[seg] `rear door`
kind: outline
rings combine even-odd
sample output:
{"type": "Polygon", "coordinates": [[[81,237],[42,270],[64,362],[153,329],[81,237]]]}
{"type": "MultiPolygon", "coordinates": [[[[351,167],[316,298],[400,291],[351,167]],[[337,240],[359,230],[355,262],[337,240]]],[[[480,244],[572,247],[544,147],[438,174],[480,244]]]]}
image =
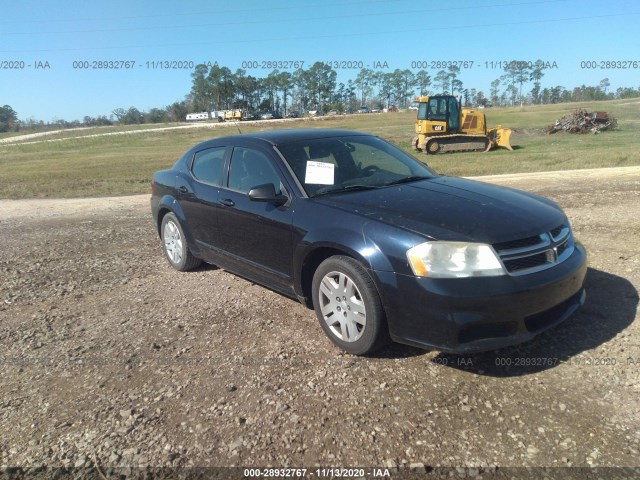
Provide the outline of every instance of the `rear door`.
{"type": "Polygon", "coordinates": [[[181,197],[180,203],[188,223],[189,228],[197,245],[198,250],[202,251],[203,247],[210,247],[217,237],[217,211],[219,206],[218,198],[223,179],[223,174],[226,156],[230,149],[226,146],[218,146],[201,150],[195,153],[189,166],[189,172],[190,178],[181,178],[177,187],[181,197]]]}

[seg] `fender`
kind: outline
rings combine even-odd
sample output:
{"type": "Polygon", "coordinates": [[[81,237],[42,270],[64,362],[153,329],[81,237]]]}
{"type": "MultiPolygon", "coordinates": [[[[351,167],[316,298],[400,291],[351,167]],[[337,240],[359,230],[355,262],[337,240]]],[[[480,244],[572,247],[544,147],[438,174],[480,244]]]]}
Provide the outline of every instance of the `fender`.
{"type": "Polygon", "coordinates": [[[406,251],[412,247],[429,239],[403,230],[401,236],[397,227],[376,222],[366,222],[362,228],[366,255],[371,265],[371,269],[375,271],[405,273],[411,275],[412,273],[409,267],[406,255],[406,251]]]}
{"type": "Polygon", "coordinates": [[[165,194],[160,199],[157,206],[156,215],[154,219],[159,236],[161,236],[160,227],[161,227],[160,214],[163,210],[168,210],[176,216],[184,233],[189,249],[193,255],[200,258],[200,249],[195,241],[193,236],[188,226],[188,223],[182,208],[176,198],[169,194],[165,194]]]}
{"type": "Polygon", "coordinates": [[[293,254],[293,276],[294,290],[299,297],[305,297],[304,287],[305,279],[305,269],[309,264],[309,262],[315,263],[319,260],[323,260],[327,251],[341,252],[356,259],[362,263],[367,269],[371,270],[371,265],[366,255],[366,244],[361,233],[354,229],[334,229],[336,227],[311,231],[298,243],[293,254]],[[334,239],[339,238],[339,243],[334,239]],[[315,256],[320,254],[320,259],[315,256]]]}

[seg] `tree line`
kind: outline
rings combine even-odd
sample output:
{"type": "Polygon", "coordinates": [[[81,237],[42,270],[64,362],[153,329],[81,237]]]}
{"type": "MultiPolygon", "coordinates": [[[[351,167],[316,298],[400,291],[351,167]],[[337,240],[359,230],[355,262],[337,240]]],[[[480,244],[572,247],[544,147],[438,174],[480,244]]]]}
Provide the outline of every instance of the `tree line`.
{"type": "Polygon", "coordinates": [[[464,106],[498,106],[555,103],[577,101],[602,100],[640,96],[640,88],[618,88],[615,92],[609,91],[610,83],[606,77],[596,86],[583,85],[569,90],[562,86],[542,87],[542,80],[550,64],[541,60],[534,62],[513,60],[504,64],[501,75],[492,82],[488,94],[475,88],[466,86],[462,79],[464,72],[459,66],[453,65],[439,71],[433,77],[425,70],[416,71],[397,69],[389,72],[362,68],[355,78],[346,82],[338,82],[336,71],[319,61],[306,70],[302,69],[291,72],[274,70],[262,78],[253,77],[240,68],[233,72],[228,67],[198,65],[192,75],[192,88],[185,100],[188,111],[193,112],[237,108],[260,111],[296,109],[302,111],[313,109],[328,110],[354,110],[361,105],[380,109],[394,105],[406,109],[415,96],[444,93],[460,96],[464,106]]]}
{"type": "Polygon", "coordinates": [[[343,111],[349,108],[353,109],[376,99],[380,105],[396,103],[406,106],[415,92],[416,83],[419,78],[426,87],[430,82],[430,77],[423,71],[415,74],[408,70],[397,69],[392,72],[375,71],[367,68],[360,70],[355,79],[351,79],[346,82],[337,82],[337,72],[326,63],[317,62],[307,69],[298,69],[293,72],[274,70],[262,78],[247,75],[246,70],[238,69],[234,72],[226,67],[215,64],[210,67],[203,65],[198,65],[192,75],[192,89],[185,99],[189,110],[194,112],[236,108],[259,112],[279,111],[285,114],[292,109],[300,111],[337,109],[343,111]],[[374,87],[378,87],[377,95],[374,99],[374,87]]]}
{"type": "Polygon", "coordinates": [[[0,131],[45,128],[49,126],[67,127],[176,122],[184,121],[188,113],[230,109],[242,109],[256,113],[277,111],[285,115],[292,110],[303,112],[314,110],[356,111],[362,105],[380,109],[394,105],[400,108],[407,108],[415,96],[443,93],[458,95],[465,106],[497,106],[556,103],[640,97],[640,88],[622,87],[611,92],[609,79],[604,78],[595,86],[584,85],[568,89],[562,86],[542,86],[542,80],[549,65],[541,60],[533,62],[515,60],[505,64],[500,75],[491,82],[489,91],[485,92],[463,83],[464,71],[457,64],[441,70],[432,76],[425,70],[396,69],[391,72],[366,68],[360,69],[355,77],[344,82],[338,80],[337,71],[327,64],[318,61],[308,68],[291,71],[272,70],[263,77],[248,75],[246,69],[231,71],[227,66],[198,64],[191,74],[191,89],[183,99],[164,107],[141,111],[135,107],[114,109],[109,116],[85,117],[80,121],[56,120],[47,124],[31,119],[20,121],[9,105],[0,108],[0,131]]]}

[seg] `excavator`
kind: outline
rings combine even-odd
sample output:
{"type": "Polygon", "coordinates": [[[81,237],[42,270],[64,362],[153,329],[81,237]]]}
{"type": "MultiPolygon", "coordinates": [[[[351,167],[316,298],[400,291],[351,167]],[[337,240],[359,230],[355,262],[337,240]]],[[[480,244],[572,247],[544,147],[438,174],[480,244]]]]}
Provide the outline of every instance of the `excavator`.
{"type": "Polygon", "coordinates": [[[432,154],[467,151],[488,151],[497,147],[502,147],[512,151],[510,140],[511,130],[500,125],[493,128],[487,128],[485,114],[472,109],[462,108],[458,99],[451,95],[434,95],[432,96],[421,96],[413,100],[418,103],[417,119],[415,123],[415,131],[416,135],[413,139],[412,144],[417,151],[432,154]]]}

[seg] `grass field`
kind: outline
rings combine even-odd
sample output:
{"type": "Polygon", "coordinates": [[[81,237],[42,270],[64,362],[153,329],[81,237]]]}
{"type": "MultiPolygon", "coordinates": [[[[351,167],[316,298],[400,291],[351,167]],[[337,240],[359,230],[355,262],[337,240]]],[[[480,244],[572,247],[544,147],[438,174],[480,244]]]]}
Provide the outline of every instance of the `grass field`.
{"type": "MultiPolygon", "coordinates": [[[[0,198],[69,197],[120,195],[150,192],[149,180],[155,170],[169,167],[183,152],[196,143],[212,137],[239,133],[235,125],[213,123],[210,128],[188,128],[154,131],[155,128],[180,126],[176,124],[127,127],[102,127],[53,133],[24,144],[0,144],[0,198]],[[131,135],[117,132],[139,130],[131,135]],[[108,136],[96,136],[105,133],[117,133],[108,136]]],[[[640,99],[524,107],[523,112],[518,108],[485,109],[489,126],[501,124],[514,130],[511,139],[514,151],[499,150],[486,153],[461,153],[431,156],[414,154],[439,172],[459,176],[640,165],[640,99]],[[593,111],[602,109],[618,119],[618,129],[597,135],[543,134],[542,129],[563,115],[581,107],[593,111]]],[[[373,133],[392,142],[410,153],[415,112],[357,115],[325,118],[321,120],[298,120],[286,123],[265,121],[254,124],[239,124],[242,133],[279,128],[343,128],[373,133]]]]}

